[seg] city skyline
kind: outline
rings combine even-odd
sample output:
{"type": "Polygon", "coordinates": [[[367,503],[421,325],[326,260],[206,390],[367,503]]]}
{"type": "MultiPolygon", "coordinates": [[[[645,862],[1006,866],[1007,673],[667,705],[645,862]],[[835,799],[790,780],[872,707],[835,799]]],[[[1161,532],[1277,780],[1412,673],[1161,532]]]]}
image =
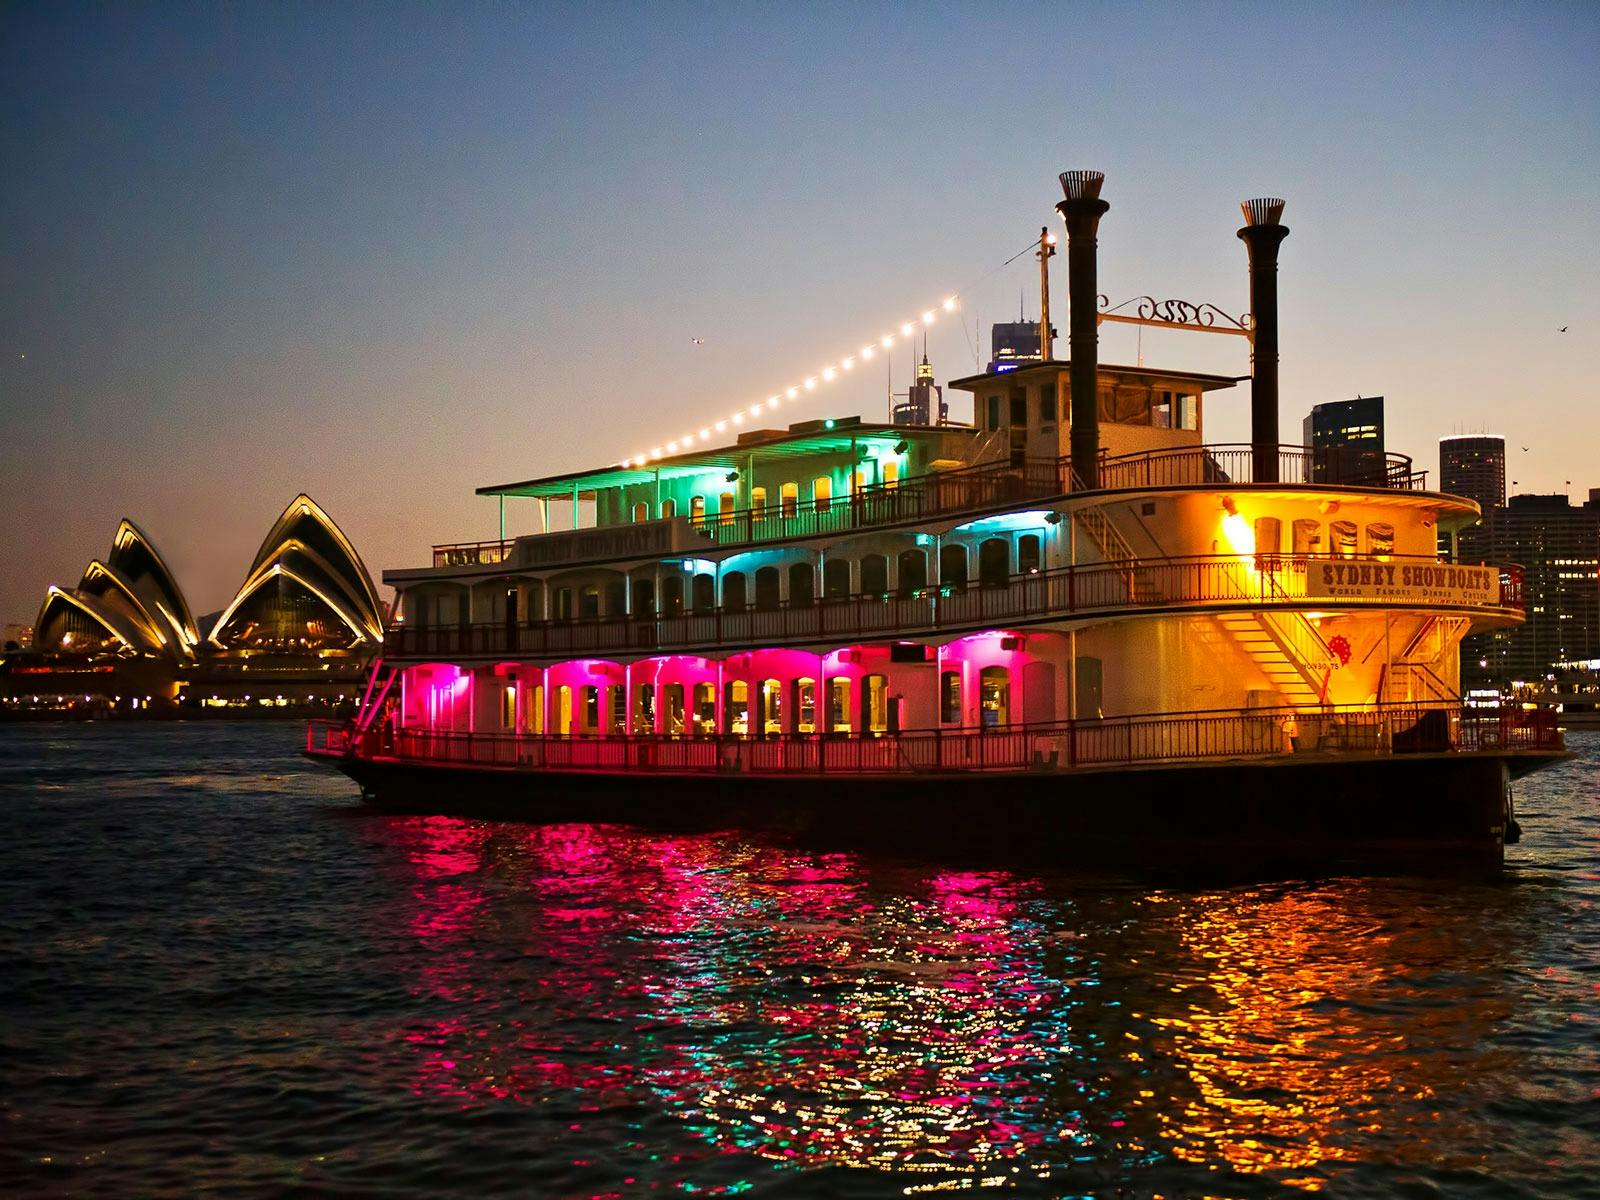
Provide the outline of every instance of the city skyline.
{"type": "MultiPolygon", "coordinates": [[[[10,10],[0,28],[8,134],[0,212],[15,238],[0,306],[0,390],[9,397],[0,486],[15,531],[0,562],[0,620],[30,622],[48,583],[70,585],[109,525],[131,516],[161,544],[200,612],[225,603],[275,497],[305,489],[335,514],[375,571],[424,562],[429,543],[493,535],[496,513],[474,486],[613,461],[790,384],[953,290],[964,306],[929,334],[938,381],[971,372],[993,322],[1038,309],[1035,262],[998,266],[1055,219],[1055,171],[1076,166],[1107,171],[1100,280],[1114,302],[1145,292],[1245,309],[1244,251],[1233,238],[1242,197],[1282,194],[1292,234],[1283,251],[1283,441],[1314,403],[1385,394],[1391,447],[1434,472],[1438,439],[1470,425],[1505,434],[1516,491],[1585,493],[1600,417],[1582,389],[1599,313],[1587,276],[1598,227],[1589,192],[1599,158],[1596,14],[1577,5],[1515,10],[1421,8],[1268,22],[1269,9],[1060,12],[1055,25],[1083,57],[1017,36],[1039,11],[899,13],[835,9],[688,20],[643,8],[594,13],[279,12],[10,10]],[[946,93],[909,95],[888,57],[950,76],[946,93]],[[962,66],[991,59],[1009,70],[977,87],[962,66]],[[1261,90],[1262,66],[1293,84],[1261,90]]],[[[1146,362],[1245,375],[1249,357],[1236,340],[1146,333],[1146,362]]],[[[885,411],[882,374],[820,391],[773,421],[885,411]]],[[[1246,384],[1208,407],[1208,441],[1246,439],[1246,384]]],[[[1101,328],[1101,362],[1133,362],[1141,345],[1133,330],[1101,328]]],[[[1065,329],[1065,270],[1056,260],[1056,325],[1065,329]]],[[[896,391],[911,381],[910,352],[897,356],[896,391]]]]}

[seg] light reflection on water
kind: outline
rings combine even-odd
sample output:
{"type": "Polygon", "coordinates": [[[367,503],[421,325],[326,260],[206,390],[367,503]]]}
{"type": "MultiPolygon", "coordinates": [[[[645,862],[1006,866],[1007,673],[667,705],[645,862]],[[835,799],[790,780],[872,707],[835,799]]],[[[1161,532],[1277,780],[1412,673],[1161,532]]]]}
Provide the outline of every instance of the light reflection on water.
{"type": "Polygon", "coordinates": [[[1600,739],[1578,739],[1585,757],[1521,787],[1526,841],[1503,880],[1341,879],[1194,890],[818,853],[736,835],[672,836],[604,826],[537,826],[352,812],[341,784],[270,757],[285,726],[228,733],[270,761],[207,786],[195,773],[201,742],[168,730],[139,790],[122,754],[114,816],[95,804],[105,785],[79,758],[36,779],[16,731],[0,731],[0,800],[20,838],[0,889],[0,1046],[16,1064],[0,1105],[16,1152],[0,1162],[22,1184],[153,1195],[216,1188],[606,1195],[652,1191],[876,1196],[991,1185],[1038,1195],[1266,1196],[1289,1192],[1585,1195],[1600,1170],[1600,925],[1600,833],[1590,781],[1600,739]],[[193,1131],[200,1110],[224,1120],[227,1150],[193,1131]]]}

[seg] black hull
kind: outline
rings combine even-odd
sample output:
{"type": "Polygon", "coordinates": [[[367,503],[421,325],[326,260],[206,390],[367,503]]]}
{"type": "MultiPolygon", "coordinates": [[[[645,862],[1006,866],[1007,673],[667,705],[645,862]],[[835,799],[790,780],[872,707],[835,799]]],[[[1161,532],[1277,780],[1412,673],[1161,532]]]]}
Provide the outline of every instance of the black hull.
{"type": "Polygon", "coordinates": [[[1153,868],[1188,872],[1494,869],[1502,863],[1510,780],[1563,755],[1493,754],[1303,759],[1085,772],[967,776],[724,776],[531,771],[312,754],[352,777],[372,804],[388,810],[553,823],[621,823],[662,830],[738,829],[781,833],[818,847],[869,849],[971,862],[1071,864],[1120,870],[1153,868]]]}

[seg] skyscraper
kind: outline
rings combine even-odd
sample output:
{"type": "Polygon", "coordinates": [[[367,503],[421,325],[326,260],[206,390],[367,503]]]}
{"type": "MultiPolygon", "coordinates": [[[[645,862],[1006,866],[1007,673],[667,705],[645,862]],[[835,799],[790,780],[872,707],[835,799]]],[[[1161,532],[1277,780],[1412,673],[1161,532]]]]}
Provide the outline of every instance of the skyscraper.
{"type": "Polygon", "coordinates": [[[892,423],[898,425],[918,425],[945,424],[948,420],[948,405],[942,400],[942,389],[933,382],[933,371],[925,349],[916,371],[915,381],[902,399],[897,395],[892,411],[892,423]]]}
{"type": "Polygon", "coordinates": [[[1016,322],[997,323],[991,326],[991,359],[987,371],[992,374],[1014,370],[1029,363],[1041,361],[1039,323],[1020,320],[1016,322]]]}
{"type": "Polygon", "coordinates": [[[1516,564],[1522,566],[1526,623],[1515,628],[1474,635],[1462,641],[1463,682],[1500,686],[1543,679],[1560,662],[1600,658],[1600,489],[1591,489],[1587,503],[1574,506],[1566,495],[1517,495],[1506,506],[1486,508],[1483,523],[1463,529],[1458,536],[1460,561],[1516,564]]]}
{"type": "Polygon", "coordinates": [[[1461,435],[1443,438],[1440,442],[1440,487],[1443,492],[1476,500],[1486,516],[1492,508],[1504,507],[1506,500],[1505,463],[1505,442],[1503,437],[1484,435],[1461,435]]]}
{"type": "Polygon", "coordinates": [[[1353,484],[1382,481],[1385,469],[1383,397],[1377,396],[1315,405],[1303,422],[1304,447],[1312,452],[1311,481],[1353,484]]]}

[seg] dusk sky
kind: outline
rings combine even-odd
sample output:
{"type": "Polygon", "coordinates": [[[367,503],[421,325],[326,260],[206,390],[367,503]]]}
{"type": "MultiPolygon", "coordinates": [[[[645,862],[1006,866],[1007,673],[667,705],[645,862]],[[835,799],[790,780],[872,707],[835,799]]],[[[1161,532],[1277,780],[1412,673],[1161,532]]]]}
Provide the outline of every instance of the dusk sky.
{"type": "MultiPolygon", "coordinates": [[[[426,563],[429,543],[494,536],[496,507],[473,487],[616,461],[789,385],[955,291],[963,308],[933,329],[928,350],[940,380],[974,371],[974,326],[1038,311],[1032,258],[998,269],[1055,217],[1061,169],[1105,171],[1099,279],[1114,301],[1145,293],[1247,308],[1239,200],[1282,195],[1292,233],[1281,252],[1283,440],[1294,441],[1311,404],[1384,394],[1391,446],[1435,471],[1439,435],[1485,429],[1507,435],[1515,490],[1583,494],[1600,480],[1600,4],[1521,5],[1202,5],[113,5],[7,4],[0,13],[0,506],[0,620],[32,622],[47,583],[74,584],[126,514],[154,535],[199,614],[224,605],[281,506],[303,488],[349,533],[372,571],[426,563]]],[[[1246,374],[1242,339],[1146,332],[1146,363],[1246,374]]],[[[882,371],[816,391],[781,418],[885,412],[882,371]]],[[[1208,400],[1207,441],[1248,437],[1248,385],[1208,400]]],[[[1136,332],[1106,326],[1101,361],[1133,362],[1136,332]]],[[[1057,326],[1066,329],[1064,255],[1056,261],[1057,326]]],[[[533,527],[526,501],[511,510],[513,532],[533,527]]]]}

